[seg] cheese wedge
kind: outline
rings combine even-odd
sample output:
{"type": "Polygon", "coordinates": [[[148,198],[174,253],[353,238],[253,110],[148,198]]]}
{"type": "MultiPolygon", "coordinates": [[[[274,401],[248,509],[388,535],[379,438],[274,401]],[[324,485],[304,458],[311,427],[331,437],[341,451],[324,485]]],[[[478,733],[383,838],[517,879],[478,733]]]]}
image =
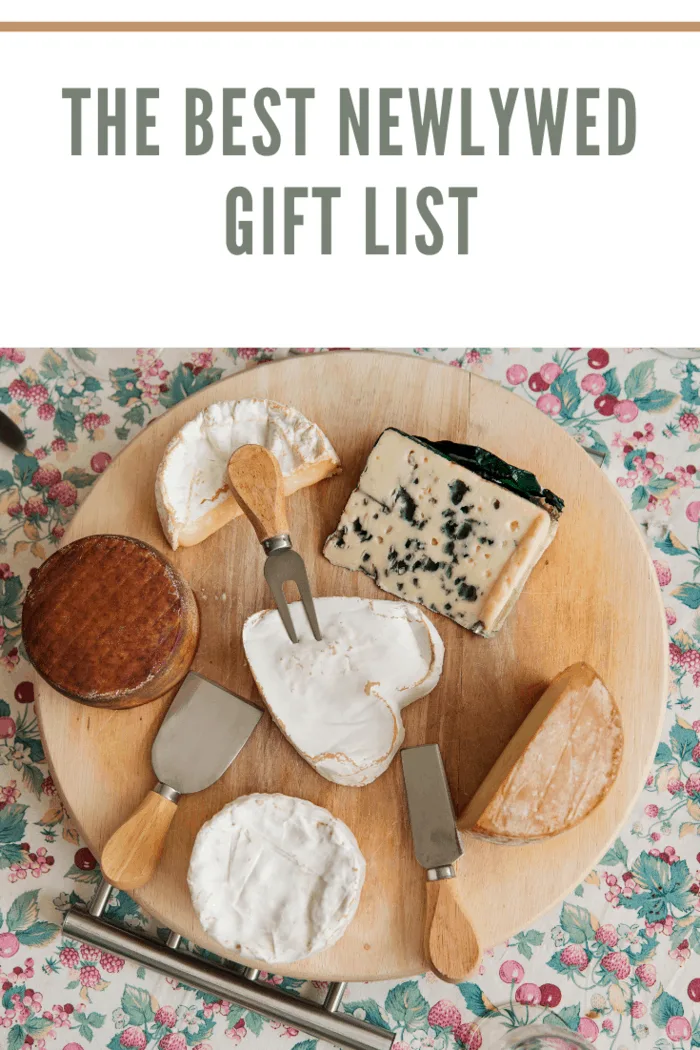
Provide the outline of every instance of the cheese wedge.
{"type": "Polygon", "coordinates": [[[372,782],[387,769],[405,737],[401,711],[407,705],[429,693],[437,685],[442,669],[444,647],[438,632],[421,611],[408,603],[347,597],[317,598],[315,604],[323,639],[315,641],[299,602],[289,604],[299,643],[291,644],[276,609],[257,613],[247,620],[242,631],[245,653],[262,697],[275,721],[295,749],[326,779],[342,785],[361,786],[372,782]]]}
{"type": "Polygon", "coordinates": [[[271,400],[250,398],[212,404],[182,428],[169,444],[157,473],[155,491],[157,509],[163,530],[173,550],[199,543],[242,512],[228,486],[227,465],[233,452],[244,444],[262,444],[276,456],[282,471],[285,495],[314,484],[340,470],[340,461],[333,447],[319,427],[294,408],[271,400]]]}
{"type": "Polygon", "coordinates": [[[280,794],[254,794],[235,799],[202,826],[195,840],[188,872],[188,884],[194,908],[202,927],[223,947],[240,956],[269,965],[294,962],[331,946],[343,935],[357,910],[365,874],[365,862],[351,829],[327,811],[307,801],[280,794]]]}
{"type": "Polygon", "coordinates": [[[555,535],[563,501],[539,485],[535,476],[477,447],[445,441],[433,442],[389,428],[381,434],[370,454],[356,488],[351,494],[336,530],[326,541],[323,554],[334,564],[366,573],[385,591],[423,605],[484,636],[492,636],[501,627],[535,565],[555,535]]]}
{"type": "Polygon", "coordinates": [[[524,843],[557,835],[582,821],[607,795],[619,771],[623,748],[623,734],[619,709],[603,682],[588,664],[577,663],[562,671],[551,683],[500,756],[458,821],[460,830],[501,843],[524,843]]]}

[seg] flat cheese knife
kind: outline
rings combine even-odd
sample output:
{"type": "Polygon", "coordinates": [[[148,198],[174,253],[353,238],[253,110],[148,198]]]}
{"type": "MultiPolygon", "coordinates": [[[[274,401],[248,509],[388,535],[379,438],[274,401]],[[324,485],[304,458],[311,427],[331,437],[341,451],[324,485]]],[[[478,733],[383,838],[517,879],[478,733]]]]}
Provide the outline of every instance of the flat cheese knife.
{"type": "Polygon", "coordinates": [[[17,424],[8,416],[4,412],[0,411],[0,443],[4,444],[15,452],[20,453],[24,451],[27,443],[25,435],[17,424]]]}
{"type": "Polygon", "coordinates": [[[463,851],[456,827],[452,802],[439,748],[433,744],[403,749],[401,754],[415,854],[419,864],[427,871],[426,896],[425,948],[433,970],[440,978],[452,983],[462,983],[479,964],[481,951],[473,926],[465,912],[459,896],[455,865],[463,851]]]}
{"type": "Polygon", "coordinates": [[[229,483],[235,498],[253,526],[255,532],[267,555],[263,571],[290,640],[296,645],[298,640],[282,585],[289,580],[295,583],[310,626],[316,640],[322,639],[305,566],[301,557],[293,548],[287,521],[282,473],[276,457],[263,446],[251,444],[240,447],[232,454],[228,466],[229,483]]]}
{"type": "Polygon", "coordinates": [[[168,830],[175,814],[180,795],[201,791],[219,779],[246,743],[262,714],[260,709],[196,673],[190,671],[174,698],[152,745],[151,760],[158,782],[131,816],[112,835],[102,852],[101,865],[103,876],[116,887],[128,891],[142,886],[153,876],[161,856],[168,830]]]}

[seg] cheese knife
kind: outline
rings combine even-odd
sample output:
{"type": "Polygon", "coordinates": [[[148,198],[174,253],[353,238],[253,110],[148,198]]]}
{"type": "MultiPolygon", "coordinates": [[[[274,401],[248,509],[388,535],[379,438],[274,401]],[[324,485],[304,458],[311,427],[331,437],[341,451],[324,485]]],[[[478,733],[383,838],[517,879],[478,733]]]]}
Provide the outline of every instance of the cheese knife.
{"type": "Polygon", "coordinates": [[[127,891],[143,886],[154,874],[162,853],[167,833],[176,811],[180,795],[202,791],[220,778],[246,743],[262,714],[261,710],[234,694],[194,672],[190,671],[174,697],[152,745],[151,760],[158,782],[131,816],[112,835],[102,852],[101,865],[103,876],[112,884],[127,891]]]}
{"type": "Polygon", "coordinates": [[[414,848],[417,860],[426,871],[426,900],[425,949],[434,973],[450,983],[461,983],[479,965],[481,950],[472,924],[465,911],[460,897],[455,866],[464,851],[456,828],[453,806],[439,748],[434,744],[402,749],[401,755],[414,848]]]}
{"type": "Polygon", "coordinates": [[[322,639],[305,565],[300,555],[293,548],[287,521],[282,473],[277,459],[265,446],[250,444],[238,448],[229,459],[228,474],[230,487],[241,508],[251,523],[267,555],[264,568],[264,574],[290,640],[296,645],[298,639],[283,588],[284,583],[290,581],[295,583],[312,632],[317,642],[322,639]]]}
{"type": "Polygon", "coordinates": [[[24,451],[27,443],[25,435],[17,424],[4,412],[0,411],[0,442],[15,452],[20,453],[24,451]]]}

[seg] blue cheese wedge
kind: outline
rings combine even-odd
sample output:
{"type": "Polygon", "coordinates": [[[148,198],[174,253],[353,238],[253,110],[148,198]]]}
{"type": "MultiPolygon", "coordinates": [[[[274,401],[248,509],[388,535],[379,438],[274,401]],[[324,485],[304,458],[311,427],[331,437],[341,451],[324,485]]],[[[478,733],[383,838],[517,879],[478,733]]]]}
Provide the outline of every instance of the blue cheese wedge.
{"type": "Polygon", "coordinates": [[[480,635],[491,636],[500,628],[541,555],[553,539],[564,502],[552,492],[542,488],[534,476],[477,447],[449,442],[432,442],[389,427],[376,441],[357,486],[350,496],[336,530],[326,541],[323,554],[331,563],[368,574],[381,589],[446,616],[480,635]]]}

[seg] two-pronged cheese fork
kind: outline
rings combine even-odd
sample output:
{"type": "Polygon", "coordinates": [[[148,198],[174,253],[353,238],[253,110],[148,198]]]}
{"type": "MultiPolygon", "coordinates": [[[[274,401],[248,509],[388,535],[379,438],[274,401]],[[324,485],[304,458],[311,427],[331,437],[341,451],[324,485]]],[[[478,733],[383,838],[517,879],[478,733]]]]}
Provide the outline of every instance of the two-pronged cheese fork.
{"type": "Polygon", "coordinates": [[[298,639],[283,588],[284,583],[290,581],[296,584],[304,610],[315,638],[320,641],[322,637],[314,605],[305,565],[301,557],[293,548],[287,522],[282,474],[276,457],[263,446],[250,444],[241,447],[232,454],[228,466],[229,484],[236,499],[251,523],[267,555],[264,573],[290,640],[296,644],[298,639]]]}

